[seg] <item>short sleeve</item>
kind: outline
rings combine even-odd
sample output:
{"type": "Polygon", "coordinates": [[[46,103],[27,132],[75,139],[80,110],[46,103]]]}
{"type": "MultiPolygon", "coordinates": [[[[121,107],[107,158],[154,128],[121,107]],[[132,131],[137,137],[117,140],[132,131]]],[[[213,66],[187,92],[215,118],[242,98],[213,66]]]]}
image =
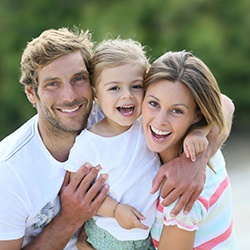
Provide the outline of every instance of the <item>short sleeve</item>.
{"type": "Polygon", "coordinates": [[[184,214],[183,209],[177,216],[173,217],[172,217],[170,213],[174,206],[175,206],[176,202],[175,202],[170,205],[166,207],[161,207],[163,206],[159,203],[160,208],[163,212],[163,222],[165,226],[172,226],[174,225],[181,229],[188,231],[193,231],[198,229],[200,223],[204,218],[207,214],[205,209],[201,203],[197,200],[194,204],[191,210],[188,214],[184,214]]]}
{"type": "Polygon", "coordinates": [[[5,240],[16,239],[20,238],[24,236],[27,215],[28,213],[26,205],[27,205],[27,201],[25,200],[26,194],[23,188],[22,184],[6,163],[0,163],[0,202],[0,240],[5,240]]]}

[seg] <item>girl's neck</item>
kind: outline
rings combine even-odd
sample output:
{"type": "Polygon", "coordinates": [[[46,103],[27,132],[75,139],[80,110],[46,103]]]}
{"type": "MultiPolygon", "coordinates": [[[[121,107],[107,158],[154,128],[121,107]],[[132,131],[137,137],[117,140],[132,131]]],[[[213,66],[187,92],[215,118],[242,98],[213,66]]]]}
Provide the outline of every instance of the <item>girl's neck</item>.
{"type": "Polygon", "coordinates": [[[91,127],[90,126],[89,131],[98,135],[105,137],[113,137],[123,133],[130,129],[132,125],[130,126],[121,126],[121,125],[114,122],[109,122],[111,121],[103,117],[103,119],[96,123],[91,127]]]}

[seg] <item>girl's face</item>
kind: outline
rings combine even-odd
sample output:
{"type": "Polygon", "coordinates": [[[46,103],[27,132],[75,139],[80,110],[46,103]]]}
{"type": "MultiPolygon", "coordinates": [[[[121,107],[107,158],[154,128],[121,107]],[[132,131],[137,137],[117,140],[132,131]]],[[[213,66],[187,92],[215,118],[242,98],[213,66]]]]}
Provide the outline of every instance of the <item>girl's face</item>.
{"type": "Polygon", "coordinates": [[[147,143],[148,146],[152,151],[160,153],[162,160],[171,157],[176,157],[182,145],[182,140],[190,126],[199,120],[195,102],[189,89],[181,82],[171,82],[167,80],[161,80],[149,86],[146,92],[142,107],[142,111],[143,125],[147,143]]]}
{"type": "Polygon", "coordinates": [[[96,98],[102,110],[105,115],[107,120],[110,124],[122,126],[127,127],[131,126],[134,122],[141,114],[141,109],[142,101],[144,93],[143,88],[143,79],[144,71],[142,67],[138,64],[127,63],[129,64],[119,65],[121,66],[107,68],[102,71],[97,81],[96,88],[96,98]]]}

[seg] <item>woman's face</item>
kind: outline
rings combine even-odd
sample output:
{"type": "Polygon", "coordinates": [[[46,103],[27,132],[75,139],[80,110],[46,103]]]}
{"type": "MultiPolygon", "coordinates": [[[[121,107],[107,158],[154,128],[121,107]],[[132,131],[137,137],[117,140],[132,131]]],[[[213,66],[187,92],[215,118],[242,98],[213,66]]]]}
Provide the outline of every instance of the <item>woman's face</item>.
{"type": "Polygon", "coordinates": [[[182,82],[173,82],[166,80],[161,80],[149,86],[146,92],[142,107],[142,111],[143,125],[147,143],[148,146],[152,151],[160,153],[161,157],[165,154],[175,156],[178,154],[183,139],[189,127],[199,119],[197,113],[196,104],[190,91],[182,82]]]}

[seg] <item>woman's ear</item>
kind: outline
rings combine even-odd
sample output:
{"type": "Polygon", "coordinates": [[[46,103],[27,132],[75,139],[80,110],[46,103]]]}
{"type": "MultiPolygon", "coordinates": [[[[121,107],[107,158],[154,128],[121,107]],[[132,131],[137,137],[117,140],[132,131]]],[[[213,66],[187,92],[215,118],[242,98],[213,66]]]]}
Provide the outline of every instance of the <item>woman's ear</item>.
{"type": "Polygon", "coordinates": [[[34,87],[29,86],[25,86],[25,92],[27,97],[31,104],[32,103],[34,106],[36,103],[37,99],[34,87]]]}
{"type": "Polygon", "coordinates": [[[197,111],[196,114],[196,116],[192,124],[196,124],[198,122],[203,118],[203,113],[202,115],[201,111],[197,111]]]}

